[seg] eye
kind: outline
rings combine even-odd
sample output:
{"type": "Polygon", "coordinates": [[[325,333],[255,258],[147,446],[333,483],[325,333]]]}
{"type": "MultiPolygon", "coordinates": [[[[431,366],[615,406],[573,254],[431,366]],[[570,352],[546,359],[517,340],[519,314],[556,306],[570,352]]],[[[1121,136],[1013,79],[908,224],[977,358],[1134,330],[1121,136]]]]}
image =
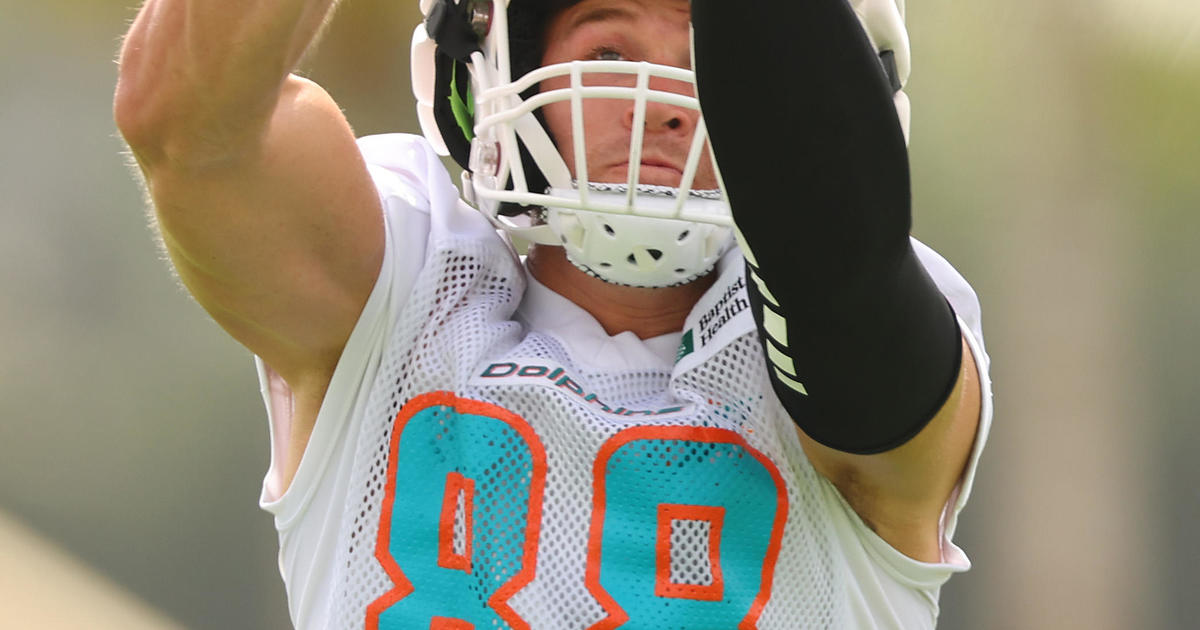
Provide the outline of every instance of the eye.
{"type": "Polygon", "coordinates": [[[602,46],[594,49],[590,54],[590,58],[595,60],[610,61],[618,61],[625,60],[625,56],[619,51],[611,47],[606,46],[602,46]]]}

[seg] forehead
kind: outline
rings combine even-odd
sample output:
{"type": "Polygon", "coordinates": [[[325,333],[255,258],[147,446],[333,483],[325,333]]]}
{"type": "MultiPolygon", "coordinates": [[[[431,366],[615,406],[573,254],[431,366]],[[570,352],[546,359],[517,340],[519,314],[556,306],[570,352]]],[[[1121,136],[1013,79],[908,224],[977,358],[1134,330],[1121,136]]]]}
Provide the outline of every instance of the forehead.
{"type": "Polygon", "coordinates": [[[602,22],[626,22],[637,23],[647,20],[678,23],[686,26],[690,20],[690,0],[587,0],[573,1],[568,0],[553,9],[547,29],[547,35],[553,33],[561,36],[587,24],[602,22]]]}

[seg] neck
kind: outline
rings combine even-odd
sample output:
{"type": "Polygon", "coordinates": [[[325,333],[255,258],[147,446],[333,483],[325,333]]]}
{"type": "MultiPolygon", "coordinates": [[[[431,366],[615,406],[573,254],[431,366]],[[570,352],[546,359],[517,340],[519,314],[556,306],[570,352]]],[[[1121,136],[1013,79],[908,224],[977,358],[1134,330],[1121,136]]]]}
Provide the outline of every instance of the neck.
{"type": "Polygon", "coordinates": [[[563,247],[535,245],[530,247],[527,259],[529,269],[534,278],[552,290],[575,303],[595,317],[609,336],[628,331],[643,339],[681,330],[689,312],[715,279],[715,272],[687,284],[663,288],[642,288],[611,284],[581,271],[567,260],[563,247]]]}

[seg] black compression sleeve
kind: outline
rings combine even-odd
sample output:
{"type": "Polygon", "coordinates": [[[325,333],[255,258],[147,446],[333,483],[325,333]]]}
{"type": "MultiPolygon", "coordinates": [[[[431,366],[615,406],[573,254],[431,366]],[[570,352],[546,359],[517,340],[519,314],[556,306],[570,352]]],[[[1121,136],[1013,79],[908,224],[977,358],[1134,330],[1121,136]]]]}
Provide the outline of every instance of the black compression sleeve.
{"type": "Polygon", "coordinates": [[[915,255],[908,237],[911,221],[907,151],[888,82],[877,55],[846,0],[692,0],[697,86],[703,114],[739,229],[746,245],[751,300],[775,389],[793,419],[813,439],[844,452],[875,453],[899,446],[917,434],[943,404],[956,382],[961,359],[961,340],[953,312],[915,255]]]}

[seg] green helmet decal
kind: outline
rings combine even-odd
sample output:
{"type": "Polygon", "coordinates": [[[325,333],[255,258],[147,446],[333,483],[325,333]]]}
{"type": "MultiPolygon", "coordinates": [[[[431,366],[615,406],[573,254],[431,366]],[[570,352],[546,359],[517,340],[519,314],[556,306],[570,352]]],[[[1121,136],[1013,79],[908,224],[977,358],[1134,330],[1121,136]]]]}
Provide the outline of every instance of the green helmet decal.
{"type": "Polygon", "coordinates": [[[460,64],[456,63],[452,65],[451,81],[449,98],[453,115],[468,142],[474,138],[473,130],[474,106],[470,83],[466,83],[465,98],[461,95],[457,82],[457,70],[460,64]]]}

